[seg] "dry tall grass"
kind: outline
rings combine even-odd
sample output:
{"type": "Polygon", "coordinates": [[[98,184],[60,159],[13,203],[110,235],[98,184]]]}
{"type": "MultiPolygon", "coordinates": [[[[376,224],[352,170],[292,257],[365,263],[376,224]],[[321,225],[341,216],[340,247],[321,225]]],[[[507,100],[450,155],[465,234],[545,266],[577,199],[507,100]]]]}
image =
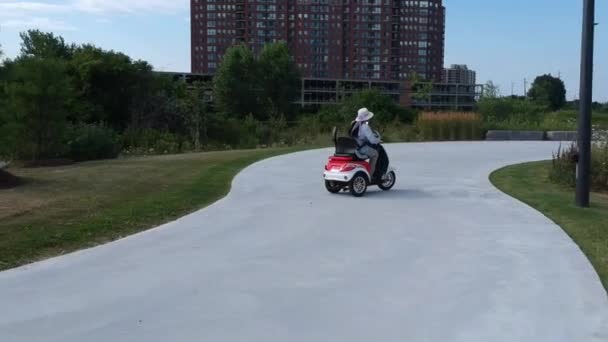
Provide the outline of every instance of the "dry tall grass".
{"type": "Polygon", "coordinates": [[[480,140],[483,135],[483,121],[481,115],[476,113],[464,112],[439,112],[437,113],[428,112],[420,114],[418,118],[417,124],[420,131],[421,139],[426,140],[452,141],[459,140],[480,140]]]}

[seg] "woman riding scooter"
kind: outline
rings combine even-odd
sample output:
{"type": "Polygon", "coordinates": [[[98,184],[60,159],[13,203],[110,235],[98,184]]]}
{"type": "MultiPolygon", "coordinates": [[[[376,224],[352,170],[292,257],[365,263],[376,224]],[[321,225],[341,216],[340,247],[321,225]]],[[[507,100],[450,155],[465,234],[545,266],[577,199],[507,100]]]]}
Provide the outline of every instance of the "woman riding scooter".
{"type": "Polygon", "coordinates": [[[366,108],[361,108],[358,112],[356,119],[351,123],[351,127],[349,133],[352,138],[356,139],[359,147],[356,152],[358,157],[361,159],[370,159],[371,175],[374,177],[379,156],[379,154],[375,146],[381,142],[380,138],[375,134],[369,124],[369,120],[375,115],[366,108]]]}
{"type": "Polygon", "coordinates": [[[356,118],[352,123],[349,130],[350,137],[338,137],[337,127],[333,127],[333,139],[335,146],[335,154],[329,157],[324,169],[323,176],[326,189],[332,194],[336,194],[347,188],[354,197],[362,197],[370,185],[377,186],[384,191],[388,191],[395,185],[396,179],[395,169],[391,167],[388,156],[382,145],[380,134],[372,130],[368,121],[375,115],[366,108],[361,108],[356,118]]]}

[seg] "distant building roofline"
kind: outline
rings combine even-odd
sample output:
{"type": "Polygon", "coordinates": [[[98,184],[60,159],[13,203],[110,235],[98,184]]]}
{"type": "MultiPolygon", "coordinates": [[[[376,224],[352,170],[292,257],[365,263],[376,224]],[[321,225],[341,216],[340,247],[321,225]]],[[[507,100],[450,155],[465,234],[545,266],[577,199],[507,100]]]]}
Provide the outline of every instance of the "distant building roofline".
{"type": "Polygon", "coordinates": [[[469,70],[467,64],[451,64],[450,67],[446,67],[443,69],[450,70],[469,70]]]}
{"type": "Polygon", "coordinates": [[[160,74],[171,75],[190,76],[205,77],[209,76],[213,76],[212,74],[194,73],[188,72],[184,72],[166,71],[154,71],[155,73],[160,74]]]}

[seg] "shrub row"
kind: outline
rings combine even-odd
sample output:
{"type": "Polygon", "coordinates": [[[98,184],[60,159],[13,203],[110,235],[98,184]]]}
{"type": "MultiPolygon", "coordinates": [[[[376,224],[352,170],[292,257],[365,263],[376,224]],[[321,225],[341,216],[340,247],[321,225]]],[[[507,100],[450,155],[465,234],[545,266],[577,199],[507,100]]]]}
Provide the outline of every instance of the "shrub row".
{"type": "MultiPolygon", "coordinates": [[[[480,140],[486,131],[492,129],[519,130],[572,130],[576,128],[576,113],[572,111],[545,113],[532,103],[513,99],[485,99],[480,101],[479,113],[449,112],[427,113],[421,114],[395,106],[392,102],[373,92],[364,92],[360,96],[349,99],[343,105],[323,107],[317,113],[301,114],[296,122],[287,122],[284,116],[271,116],[268,121],[260,122],[251,114],[242,119],[235,115],[212,112],[206,114],[205,123],[200,132],[200,140],[203,150],[215,150],[279,146],[310,145],[316,146],[330,144],[330,130],[336,125],[344,134],[358,107],[368,101],[376,105],[367,107],[376,112],[373,124],[381,133],[386,142],[480,140]]],[[[77,161],[114,158],[119,155],[170,154],[194,151],[191,132],[145,128],[127,128],[119,133],[104,124],[78,124],[66,127],[62,145],[55,148],[54,158],[68,158],[77,161]]],[[[20,155],[30,155],[31,145],[14,143],[9,145],[18,146],[20,155]]],[[[5,140],[9,141],[11,129],[5,125],[5,140]]],[[[0,154],[9,155],[9,151],[3,151],[0,145],[0,154]]],[[[556,165],[557,170],[568,166],[556,165]]]]}
{"type": "MultiPolygon", "coordinates": [[[[578,151],[576,144],[572,144],[565,148],[559,148],[557,152],[553,155],[552,166],[549,175],[550,180],[556,183],[573,187],[576,182],[576,158],[578,151]]],[[[608,191],[608,141],[604,141],[593,145],[592,151],[591,170],[591,185],[593,191],[608,191]]]]}

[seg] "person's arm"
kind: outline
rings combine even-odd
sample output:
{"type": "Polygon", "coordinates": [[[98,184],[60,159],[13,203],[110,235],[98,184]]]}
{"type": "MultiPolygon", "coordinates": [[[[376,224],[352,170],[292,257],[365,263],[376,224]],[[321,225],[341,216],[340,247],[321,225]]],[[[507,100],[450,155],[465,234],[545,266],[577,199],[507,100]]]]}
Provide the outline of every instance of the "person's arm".
{"type": "Polygon", "coordinates": [[[362,129],[364,134],[364,135],[369,142],[370,144],[375,145],[380,143],[380,138],[375,135],[368,124],[364,124],[366,125],[362,125],[360,129],[362,129]]]}

